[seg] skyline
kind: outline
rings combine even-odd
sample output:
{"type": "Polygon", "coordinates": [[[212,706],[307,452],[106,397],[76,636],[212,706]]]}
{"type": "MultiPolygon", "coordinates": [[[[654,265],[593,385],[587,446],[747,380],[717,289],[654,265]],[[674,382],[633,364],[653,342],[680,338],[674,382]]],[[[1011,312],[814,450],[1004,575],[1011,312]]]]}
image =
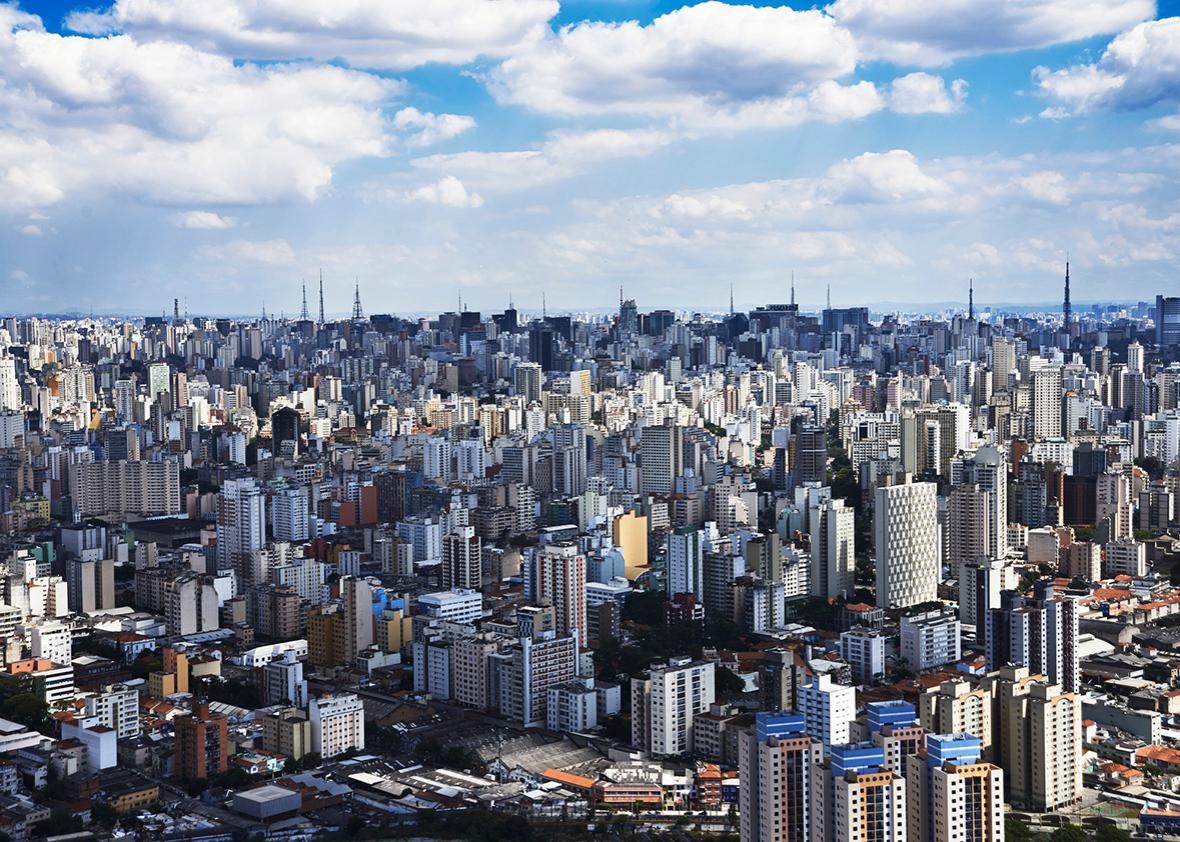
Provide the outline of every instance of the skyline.
{"type": "MultiPolygon", "coordinates": [[[[241,313],[297,306],[299,283],[322,266],[330,279],[360,278],[363,292],[392,312],[435,312],[462,298],[483,311],[548,295],[551,308],[577,311],[586,288],[625,289],[648,307],[689,299],[719,305],[731,280],[745,302],[777,300],[792,269],[844,303],[922,304],[932,283],[955,291],[973,275],[978,301],[1029,305],[1055,301],[1067,251],[1073,263],[1076,302],[1104,301],[1111,288],[1176,289],[1172,266],[1180,241],[1176,178],[1178,4],[1127,0],[1084,6],[1060,0],[1001,5],[959,0],[919,19],[913,4],[844,0],[811,8],[803,4],[529,1],[494,5],[468,0],[406,6],[397,18],[365,0],[333,5],[334,16],[309,3],[281,15],[275,3],[189,4],[121,1],[91,9],[57,1],[0,5],[0,84],[7,112],[0,124],[0,184],[6,186],[0,276],[13,312],[48,312],[63,299],[87,310],[150,313],[197,284],[211,300],[241,300],[241,313]]],[[[328,311],[348,313],[352,283],[329,284],[328,311]]]]}

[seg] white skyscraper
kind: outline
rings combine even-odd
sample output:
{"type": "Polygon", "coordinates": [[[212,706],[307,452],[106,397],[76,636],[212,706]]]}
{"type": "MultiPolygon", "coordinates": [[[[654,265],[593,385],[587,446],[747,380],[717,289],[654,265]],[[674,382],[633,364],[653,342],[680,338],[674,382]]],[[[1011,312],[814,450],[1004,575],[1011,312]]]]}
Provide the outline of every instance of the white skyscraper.
{"type": "Polygon", "coordinates": [[[856,715],[856,692],[854,688],[834,683],[830,675],[815,675],[810,683],[798,689],[798,707],[805,717],[807,734],[822,741],[826,747],[847,744],[850,738],[850,725],[856,715]]]}
{"type": "Polygon", "coordinates": [[[1063,389],[1062,368],[1055,366],[1047,366],[1037,370],[1033,375],[1033,418],[1034,434],[1037,439],[1056,438],[1061,437],[1061,420],[1063,389]]]}
{"type": "Polygon", "coordinates": [[[829,500],[819,500],[810,509],[809,520],[811,528],[811,575],[810,592],[812,596],[828,599],[850,594],[855,589],[855,569],[854,538],[855,534],[854,511],[846,506],[843,500],[829,500]]]}
{"type": "Polygon", "coordinates": [[[685,527],[674,530],[668,537],[667,583],[669,597],[682,592],[693,594],[699,602],[704,603],[704,568],[705,534],[702,530],[685,527]]]}
{"type": "Polygon", "coordinates": [[[239,480],[228,480],[222,485],[216,508],[217,558],[219,570],[233,569],[238,573],[238,590],[243,591],[263,578],[255,575],[254,554],[265,546],[266,538],[265,499],[263,488],[252,480],[243,479],[239,480]]]}
{"type": "Polygon", "coordinates": [[[21,392],[17,378],[14,358],[10,356],[0,356],[0,411],[21,410],[21,392]]]}
{"type": "Polygon", "coordinates": [[[875,497],[874,526],[876,561],[876,605],[885,608],[898,607],[902,608],[936,599],[940,572],[937,515],[937,486],[933,483],[908,483],[899,485],[877,487],[875,497]]]}
{"type": "Polygon", "coordinates": [[[693,661],[686,657],[670,659],[666,665],[653,666],[648,672],[631,678],[632,710],[632,745],[655,755],[680,755],[691,749],[695,717],[706,712],[715,700],[715,665],[711,662],[693,661]]]}

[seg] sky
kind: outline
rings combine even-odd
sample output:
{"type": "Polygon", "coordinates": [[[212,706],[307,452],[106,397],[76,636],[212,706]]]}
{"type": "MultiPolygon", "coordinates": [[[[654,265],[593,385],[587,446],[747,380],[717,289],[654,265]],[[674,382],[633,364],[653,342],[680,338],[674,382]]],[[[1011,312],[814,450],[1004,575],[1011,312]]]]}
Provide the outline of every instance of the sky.
{"type": "Polygon", "coordinates": [[[1068,255],[1074,302],[1131,301],[1180,292],[1180,0],[832,0],[828,3],[613,0],[126,0],[97,5],[28,0],[0,5],[0,311],[148,314],[171,310],[174,297],[193,315],[298,314],[303,282],[313,310],[321,270],[328,315],[348,313],[356,283],[367,312],[413,314],[465,307],[489,312],[506,307],[575,311],[614,306],[621,290],[642,307],[726,308],[732,284],[738,307],[787,300],[792,272],[802,307],[861,305],[905,308],[964,301],[972,278],[977,305],[1058,302],[1068,255]]]}

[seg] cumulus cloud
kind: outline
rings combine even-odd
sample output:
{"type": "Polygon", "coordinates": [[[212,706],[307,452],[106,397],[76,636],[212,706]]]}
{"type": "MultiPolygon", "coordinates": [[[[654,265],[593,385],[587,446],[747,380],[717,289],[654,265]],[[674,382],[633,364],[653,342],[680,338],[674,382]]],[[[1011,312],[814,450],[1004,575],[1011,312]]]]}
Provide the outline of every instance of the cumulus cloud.
{"type": "Polygon", "coordinates": [[[454,114],[437,114],[420,111],[412,106],[400,110],[394,115],[393,122],[395,128],[408,134],[406,145],[412,147],[423,147],[447,141],[475,127],[476,121],[470,116],[454,114]]]}
{"type": "Polygon", "coordinates": [[[511,191],[531,188],[573,176],[600,162],[627,157],[641,157],[672,143],[674,136],[668,132],[652,129],[600,129],[585,131],[559,131],[553,133],[535,149],[490,152],[474,151],[427,156],[410,162],[417,169],[454,174],[484,190],[495,191],[511,191]]]}
{"type": "Polygon", "coordinates": [[[222,230],[233,228],[236,224],[235,218],[207,211],[187,211],[173,215],[173,223],[177,228],[200,230],[222,230]]]}
{"type": "Polygon", "coordinates": [[[1054,71],[1044,67],[1034,69],[1034,77],[1039,91],[1059,104],[1055,113],[1077,113],[1096,108],[1139,109],[1165,102],[1180,100],[1180,16],[1142,23],[1112,39],[1098,62],[1072,66],[1054,71]]]}
{"type": "Polygon", "coordinates": [[[73,13],[66,24],[75,31],[92,34],[131,33],[140,38],[183,41],[203,50],[249,59],[343,59],[355,66],[399,71],[432,63],[465,64],[481,56],[505,56],[548,33],[547,21],[558,12],[558,0],[397,0],[333,0],[327,3],[314,0],[118,0],[106,11],[73,13]]]}
{"type": "Polygon", "coordinates": [[[480,194],[469,192],[460,180],[453,176],[445,176],[436,182],[422,186],[409,192],[406,196],[409,200],[455,208],[473,208],[482,206],[484,201],[480,194]]]}
{"type": "Polygon", "coordinates": [[[752,7],[709,0],[659,16],[649,24],[588,22],[574,24],[506,59],[485,78],[498,101],[526,106],[537,111],[567,115],[623,114],[675,118],[690,124],[788,125],[819,116],[863,116],[871,85],[864,83],[848,93],[828,88],[817,104],[829,106],[817,116],[808,95],[817,87],[853,72],[858,57],[851,35],[820,10],[796,11],[787,7],[752,7]]]}
{"type": "Polygon", "coordinates": [[[0,5],[0,190],[9,209],[50,205],[79,190],[114,191],[161,203],[249,203],[316,198],[330,186],[334,165],[350,159],[386,155],[390,141],[382,108],[399,89],[399,83],[333,66],[235,64],[232,60],[181,44],[162,41],[143,42],[127,35],[90,38],[45,32],[38,18],[0,5]]]}
{"type": "Polygon", "coordinates": [[[892,110],[899,113],[912,114],[930,113],[947,114],[961,110],[967,94],[967,82],[962,79],[955,79],[948,87],[942,77],[922,72],[915,72],[893,80],[889,92],[889,103],[892,110]]]}
{"type": "Polygon", "coordinates": [[[228,263],[243,262],[256,263],[274,267],[286,267],[295,264],[295,251],[286,240],[278,239],[259,241],[243,240],[239,239],[224,243],[206,246],[201,249],[200,254],[205,258],[228,263]]]}
{"type": "Polygon", "coordinates": [[[853,36],[864,60],[881,59],[904,65],[939,66],[967,56],[1040,48],[1120,31],[1155,16],[1155,0],[936,0],[836,0],[824,10],[853,36]]]}

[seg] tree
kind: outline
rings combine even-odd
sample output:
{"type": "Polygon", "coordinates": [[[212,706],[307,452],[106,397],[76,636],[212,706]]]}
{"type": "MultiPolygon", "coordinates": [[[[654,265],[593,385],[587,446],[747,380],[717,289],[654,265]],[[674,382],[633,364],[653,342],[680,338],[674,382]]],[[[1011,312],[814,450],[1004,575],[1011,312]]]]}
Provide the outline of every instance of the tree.
{"type": "Polygon", "coordinates": [[[1113,824],[1103,824],[1096,829],[1093,836],[1094,842],[1129,842],[1131,835],[1130,831],[1119,827],[1113,824]]]}
{"type": "Polygon", "coordinates": [[[93,804],[91,811],[91,818],[94,823],[109,829],[115,825],[119,818],[118,812],[107,802],[98,801],[93,804]]]}
{"type": "Polygon", "coordinates": [[[1049,838],[1054,842],[1087,842],[1088,836],[1084,830],[1074,825],[1066,825],[1054,831],[1049,838]]]}

